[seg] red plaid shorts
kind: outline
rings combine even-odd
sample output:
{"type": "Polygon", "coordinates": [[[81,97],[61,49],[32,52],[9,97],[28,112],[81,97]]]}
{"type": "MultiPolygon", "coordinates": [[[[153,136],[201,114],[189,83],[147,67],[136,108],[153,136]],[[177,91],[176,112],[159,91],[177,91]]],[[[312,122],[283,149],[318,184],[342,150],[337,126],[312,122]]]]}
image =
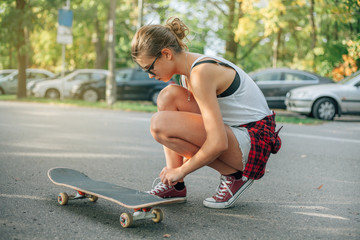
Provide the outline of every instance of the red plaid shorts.
{"type": "Polygon", "coordinates": [[[272,115],[270,115],[261,120],[242,125],[239,127],[244,127],[248,129],[251,141],[251,147],[249,152],[248,161],[243,172],[243,176],[249,179],[260,179],[264,175],[265,171],[265,167],[271,152],[274,154],[280,150],[281,146],[281,140],[278,134],[282,127],[277,131],[275,132],[276,125],[275,120],[275,113],[272,115]]]}

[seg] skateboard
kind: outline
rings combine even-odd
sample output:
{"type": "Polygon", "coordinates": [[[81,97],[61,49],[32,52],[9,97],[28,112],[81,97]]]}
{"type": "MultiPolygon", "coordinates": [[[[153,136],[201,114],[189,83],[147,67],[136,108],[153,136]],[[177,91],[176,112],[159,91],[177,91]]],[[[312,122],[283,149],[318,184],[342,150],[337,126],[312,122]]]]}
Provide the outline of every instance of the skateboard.
{"type": "Polygon", "coordinates": [[[106,182],[93,180],[83,173],[69,168],[53,168],[48,171],[48,177],[54,184],[70,188],[77,191],[75,195],[69,195],[64,192],[59,193],[58,198],[57,197],[59,204],[66,205],[69,200],[74,200],[86,198],[95,203],[100,198],[111,201],[129,209],[133,209],[134,213],[122,213],[120,216],[120,223],[122,227],[126,228],[131,226],[134,221],[145,219],[152,219],[153,222],[158,223],[162,221],[164,217],[164,214],[162,210],[158,208],[151,209],[156,206],[168,204],[186,202],[185,198],[168,198],[166,199],[133,189],[106,182]]]}

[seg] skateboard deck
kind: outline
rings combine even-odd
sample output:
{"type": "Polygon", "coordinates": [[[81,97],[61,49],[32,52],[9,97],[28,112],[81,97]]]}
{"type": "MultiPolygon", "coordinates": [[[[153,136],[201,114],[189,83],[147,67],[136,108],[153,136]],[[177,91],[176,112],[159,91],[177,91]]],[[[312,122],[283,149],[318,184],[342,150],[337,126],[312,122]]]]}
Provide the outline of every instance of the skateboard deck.
{"type": "Polygon", "coordinates": [[[171,198],[165,199],[147,193],[106,182],[93,180],[83,173],[69,168],[53,168],[48,171],[48,177],[54,184],[70,188],[76,190],[77,192],[76,196],[70,196],[66,193],[60,193],[58,197],[58,202],[62,205],[66,205],[68,201],[87,197],[94,202],[99,198],[102,198],[118,204],[126,208],[134,209],[135,213],[132,215],[125,213],[121,214],[120,218],[120,222],[123,227],[127,227],[131,225],[133,221],[143,219],[150,218],[155,222],[160,222],[163,217],[163,212],[159,209],[154,209],[151,213],[150,211],[152,207],[161,205],[185,202],[185,198],[171,198]]]}

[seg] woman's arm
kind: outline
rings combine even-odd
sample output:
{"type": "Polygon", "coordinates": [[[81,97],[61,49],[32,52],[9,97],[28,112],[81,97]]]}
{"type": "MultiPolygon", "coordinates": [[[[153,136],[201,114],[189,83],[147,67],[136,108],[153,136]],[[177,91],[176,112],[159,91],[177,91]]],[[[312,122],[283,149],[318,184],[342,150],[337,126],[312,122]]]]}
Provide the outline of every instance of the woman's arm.
{"type": "Polygon", "coordinates": [[[221,155],[223,151],[227,150],[228,146],[228,141],[226,132],[217,98],[217,90],[225,79],[223,77],[219,77],[216,69],[222,67],[215,65],[217,68],[210,64],[205,64],[199,66],[193,70],[189,85],[195,99],[200,109],[207,136],[205,142],[194,156],[181,167],[182,171],[186,175],[200,168],[209,164],[221,155]]]}
{"type": "Polygon", "coordinates": [[[181,167],[173,169],[164,168],[160,175],[162,182],[171,185],[188,174],[200,168],[209,164],[220,156],[228,147],[228,140],[220,109],[217,98],[217,91],[225,85],[224,81],[231,81],[232,79],[224,77],[223,70],[221,66],[209,64],[205,64],[199,66],[192,71],[191,78],[188,86],[192,93],[200,109],[206,134],[206,140],[195,155],[190,159],[184,163],[181,167]],[[219,73],[219,67],[221,70],[219,73]]]}

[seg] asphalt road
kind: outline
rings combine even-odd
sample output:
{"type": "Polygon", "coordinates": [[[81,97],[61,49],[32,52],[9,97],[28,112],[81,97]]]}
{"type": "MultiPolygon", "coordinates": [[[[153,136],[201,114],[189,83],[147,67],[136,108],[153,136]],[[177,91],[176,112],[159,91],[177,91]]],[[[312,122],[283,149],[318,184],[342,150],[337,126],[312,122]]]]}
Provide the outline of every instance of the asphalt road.
{"type": "Polygon", "coordinates": [[[303,126],[286,124],[280,134],[283,141],[283,146],[279,153],[270,157],[266,175],[258,181],[238,200],[233,208],[219,210],[207,209],[202,206],[202,200],[214,194],[219,182],[219,174],[208,168],[204,168],[187,177],[188,199],[187,203],[162,207],[166,217],[163,222],[156,224],[149,220],[136,222],[133,228],[123,229],[118,222],[120,213],[128,211],[114,203],[100,199],[95,204],[86,200],[72,201],[66,206],[60,206],[56,200],[58,193],[68,189],[53,184],[47,177],[48,169],[61,166],[81,170],[94,179],[111,182],[140,190],[148,190],[164,165],[162,147],[153,140],[149,132],[149,120],[152,114],[25,103],[0,102],[0,239],[161,239],[165,237],[174,239],[360,239],[360,118],[346,118],[320,125],[303,126]]]}

